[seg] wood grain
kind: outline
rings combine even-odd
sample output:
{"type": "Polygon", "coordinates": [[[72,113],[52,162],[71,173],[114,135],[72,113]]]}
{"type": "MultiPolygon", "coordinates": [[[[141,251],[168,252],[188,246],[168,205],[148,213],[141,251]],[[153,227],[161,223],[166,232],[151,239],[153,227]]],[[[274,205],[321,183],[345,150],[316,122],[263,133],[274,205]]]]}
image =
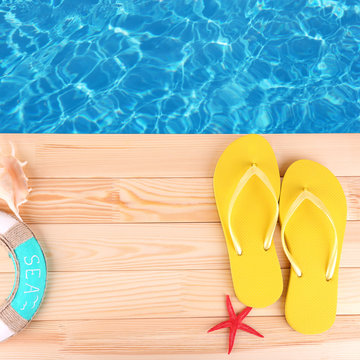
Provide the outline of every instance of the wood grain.
{"type": "MultiPolygon", "coordinates": [[[[187,359],[213,360],[229,358],[226,354],[228,335],[226,330],[207,334],[207,330],[219,321],[219,318],[210,317],[208,318],[162,319],[90,320],[86,321],[35,321],[19,335],[2,344],[0,348],[0,353],[3,359],[72,359],[79,360],[100,358],[105,360],[122,359],[148,360],[153,359],[187,359]]],[[[275,358],[279,360],[300,360],[337,359],[358,360],[360,329],[360,316],[338,316],[332,328],[325,333],[316,336],[299,334],[290,328],[283,317],[250,317],[245,322],[265,335],[263,340],[242,332],[237,338],[230,358],[251,360],[275,358]]]]}
{"type": "MultiPolygon", "coordinates": [[[[73,178],[87,177],[211,177],[218,159],[226,146],[242,135],[84,135],[38,134],[34,135],[24,134],[3,134],[0,138],[0,148],[7,148],[9,141],[13,142],[21,159],[29,161],[29,176],[42,178],[67,177],[73,178]]],[[[282,135],[272,134],[264,136],[273,147],[282,175],[291,163],[299,159],[308,159],[317,161],[327,167],[337,176],[360,176],[360,134],[290,134],[282,135]]]]}
{"type": "MultiPolygon", "coordinates": [[[[210,222],[219,221],[213,193],[211,178],[153,178],[151,179],[31,179],[30,184],[33,190],[30,194],[28,203],[21,208],[21,214],[26,223],[121,223],[144,222],[210,222]]],[[[360,220],[360,177],[339,177],[347,199],[348,209],[348,220],[360,220]]],[[[2,209],[7,209],[2,202],[2,209]]]]}
{"type": "MultiPolygon", "coordinates": [[[[33,190],[28,203],[20,210],[25,222],[31,225],[45,251],[50,272],[45,301],[35,319],[24,332],[0,345],[0,359],[99,360],[121,359],[134,360],[227,359],[228,331],[206,334],[207,329],[227,317],[224,296],[230,293],[236,312],[243,308],[234,296],[226,249],[212,192],[212,174],[222,150],[240,135],[54,135],[0,134],[0,148],[8,152],[10,140],[14,143],[20,160],[28,160],[27,172],[33,190]]],[[[296,135],[265,135],[274,149],[282,176],[293,161],[303,158],[314,160],[328,167],[339,179],[344,189],[348,205],[348,220],[343,249],[339,279],[338,315],[334,326],[324,334],[309,336],[298,334],[289,327],[284,317],[284,296],[269,308],[252,310],[246,322],[265,335],[265,340],[243,333],[238,335],[231,358],[236,359],[302,359],[360,359],[360,134],[302,134],[296,135]]],[[[14,276],[12,263],[5,251],[0,250],[0,297],[9,295],[14,276]]],[[[277,228],[274,240],[283,273],[285,289],[290,266],[281,249],[277,228]]]]}
{"type": "MultiPolygon", "coordinates": [[[[229,262],[224,238],[220,223],[158,223],[154,224],[33,224],[31,227],[45,250],[50,271],[59,272],[130,270],[205,270],[229,270],[229,262]]],[[[349,221],[347,225],[341,258],[341,267],[359,267],[360,263],[360,221],[349,221]]],[[[288,268],[289,263],[281,247],[279,227],[277,227],[274,240],[281,267],[288,268]]],[[[0,253],[0,272],[8,272],[13,271],[12,262],[5,251],[0,253]]]]}
{"type": "MultiPolygon", "coordinates": [[[[37,316],[37,320],[110,319],[133,318],[188,317],[226,316],[225,301],[225,294],[232,295],[234,303],[238,303],[234,294],[230,273],[226,270],[194,270],[190,271],[174,270],[170,271],[118,271],[63,273],[49,273],[47,291],[45,300],[37,316]]],[[[360,268],[341,268],[339,276],[338,314],[345,315],[360,314],[360,268]]],[[[284,296],[279,301],[268,307],[261,309],[253,309],[252,316],[284,315],[284,296]]],[[[0,273],[0,291],[4,294],[3,287],[8,288],[14,274],[0,273]]],[[[288,276],[288,270],[283,270],[284,283],[286,287],[288,276]]]]}

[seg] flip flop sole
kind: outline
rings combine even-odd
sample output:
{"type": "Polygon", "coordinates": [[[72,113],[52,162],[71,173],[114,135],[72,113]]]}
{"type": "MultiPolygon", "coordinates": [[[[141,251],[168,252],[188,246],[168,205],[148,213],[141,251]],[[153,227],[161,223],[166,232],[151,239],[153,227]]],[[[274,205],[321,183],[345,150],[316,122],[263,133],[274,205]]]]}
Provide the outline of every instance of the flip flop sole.
{"type": "Polygon", "coordinates": [[[338,270],[345,228],[347,211],[345,195],[337,178],[325,167],[313,161],[307,160],[298,160],[288,168],[283,180],[280,201],[280,220],[282,224],[291,205],[294,201],[305,188],[321,200],[328,210],[335,225],[338,238],[338,253],[334,275],[331,280],[327,280],[325,275],[334,241],[334,232],[331,224],[325,213],[307,199],[297,208],[286,226],[285,237],[288,249],[302,272],[302,276],[298,277],[291,267],[285,306],[285,316],[290,326],[298,332],[306,334],[316,334],[324,332],[332,326],[336,316],[338,279],[338,270]]]}
{"type": "Polygon", "coordinates": [[[232,213],[232,227],[244,253],[239,256],[235,250],[227,224],[227,220],[229,205],[239,181],[252,164],[256,164],[267,176],[278,198],[280,190],[280,180],[279,171],[275,155],[269,143],[262,137],[258,135],[246,135],[231,143],[222,154],[217,164],[214,176],[214,191],[218,211],[222,224],[228,251],[232,277],[235,293],[239,300],[247,306],[256,307],[265,307],[273,303],[280,297],[283,287],[282,275],[274,245],[273,243],[268,250],[264,250],[264,242],[267,230],[276,210],[273,198],[269,190],[259,178],[253,176],[241,191],[234,205],[232,213]]]}

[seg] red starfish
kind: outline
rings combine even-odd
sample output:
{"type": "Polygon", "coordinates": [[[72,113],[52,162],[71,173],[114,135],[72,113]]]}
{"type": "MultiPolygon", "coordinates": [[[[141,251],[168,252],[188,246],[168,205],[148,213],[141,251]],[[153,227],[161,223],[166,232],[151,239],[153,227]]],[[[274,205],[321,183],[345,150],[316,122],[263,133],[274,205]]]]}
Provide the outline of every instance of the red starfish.
{"type": "Polygon", "coordinates": [[[246,307],[240,314],[236,315],[232,306],[231,301],[229,296],[227,294],[226,299],[226,304],[230,319],[222,322],[211,328],[207,333],[217,330],[228,327],[230,328],[229,341],[229,347],[228,354],[230,354],[232,350],[237,330],[240,329],[247,332],[262,338],[265,337],[259,333],[251,327],[243,323],[242,322],[249,313],[253,307],[246,307]]]}

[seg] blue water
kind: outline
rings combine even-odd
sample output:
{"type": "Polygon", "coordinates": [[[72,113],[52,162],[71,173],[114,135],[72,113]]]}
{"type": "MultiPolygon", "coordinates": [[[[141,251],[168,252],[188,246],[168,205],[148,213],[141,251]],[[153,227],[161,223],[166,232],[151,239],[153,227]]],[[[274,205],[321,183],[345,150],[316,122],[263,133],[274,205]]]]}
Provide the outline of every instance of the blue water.
{"type": "Polygon", "coordinates": [[[0,0],[0,132],[113,133],[241,133],[360,132],[360,1],[307,0],[165,0],[161,1],[139,0],[0,0]]]}

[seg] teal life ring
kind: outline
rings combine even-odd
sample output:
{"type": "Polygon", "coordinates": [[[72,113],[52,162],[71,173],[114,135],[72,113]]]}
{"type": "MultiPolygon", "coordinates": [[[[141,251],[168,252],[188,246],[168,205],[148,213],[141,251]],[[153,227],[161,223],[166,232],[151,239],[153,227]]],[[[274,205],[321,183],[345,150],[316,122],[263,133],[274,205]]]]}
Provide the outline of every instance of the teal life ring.
{"type": "Polygon", "coordinates": [[[46,285],[47,275],[47,269],[45,257],[41,247],[31,230],[23,223],[16,218],[4,212],[0,211],[0,241],[7,249],[15,267],[15,280],[13,290],[5,302],[0,308],[0,341],[3,341],[21,331],[32,319],[38,310],[43,299],[46,285]]]}

